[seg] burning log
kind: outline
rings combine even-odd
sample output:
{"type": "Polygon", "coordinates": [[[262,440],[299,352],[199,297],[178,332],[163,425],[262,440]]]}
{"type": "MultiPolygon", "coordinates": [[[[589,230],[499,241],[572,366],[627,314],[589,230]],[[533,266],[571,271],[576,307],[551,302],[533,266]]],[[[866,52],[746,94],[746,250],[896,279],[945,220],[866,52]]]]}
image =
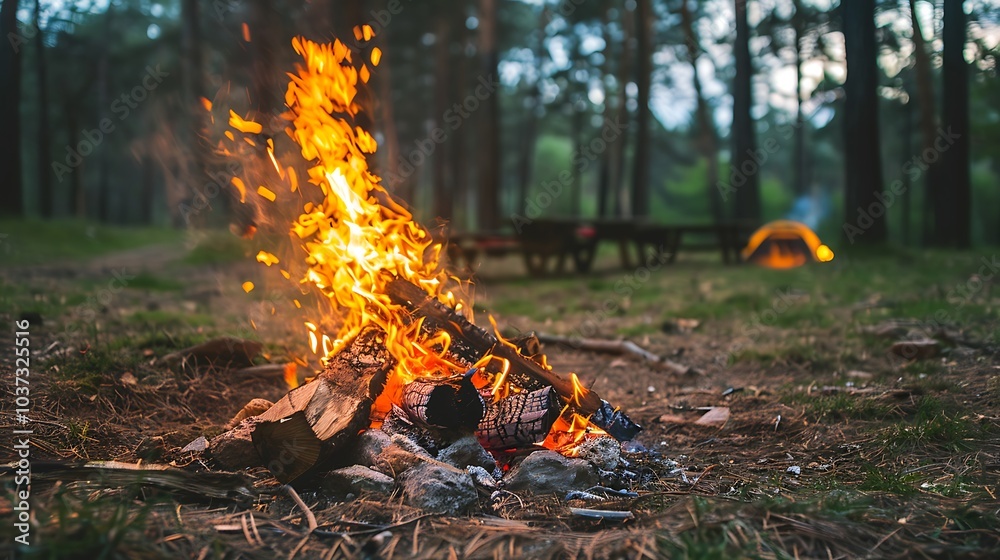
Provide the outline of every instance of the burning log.
{"type": "Polygon", "coordinates": [[[488,451],[497,451],[524,448],[543,441],[560,413],[561,408],[557,394],[551,386],[536,391],[519,393],[487,406],[486,412],[475,433],[480,444],[488,451]]]}
{"type": "Polygon", "coordinates": [[[463,377],[459,380],[418,380],[404,386],[402,397],[402,408],[411,420],[436,428],[469,432],[475,429],[483,418],[485,405],[481,396],[468,377],[463,377]]]}
{"type": "Polygon", "coordinates": [[[355,439],[361,431],[369,426],[371,410],[375,400],[382,391],[388,374],[396,364],[385,346],[385,333],[377,328],[368,326],[350,344],[330,359],[324,371],[315,380],[289,392],[264,413],[257,417],[259,421],[252,434],[252,440],[265,465],[279,481],[286,483],[299,477],[319,462],[322,457],[355,439]]]}
{"type": "Polygon", "coordinates": [[[551,386],[564,401],[571,404],[580,415],[589,417],[593,424],[603,429],[620,441],[628,441],[638,434],[641,428],[620,411],[605,401],[593,390],[579,391],[572,380],[564,378],[521,355],[515,346],[503,343],[493,334],[471,323],[463,316],[427,293],[418,286],[404,279],[398,278],[388,283],[386,289],[391,300],[411,311],[415,316],[424,318],[423,329],[428,332],[444,331],[450,335],[452,340],[449,352],[470,363],[474,363],[488,354],[508,361],[510,365],[508,376],[524,389],[532,391],[551,386]]]}

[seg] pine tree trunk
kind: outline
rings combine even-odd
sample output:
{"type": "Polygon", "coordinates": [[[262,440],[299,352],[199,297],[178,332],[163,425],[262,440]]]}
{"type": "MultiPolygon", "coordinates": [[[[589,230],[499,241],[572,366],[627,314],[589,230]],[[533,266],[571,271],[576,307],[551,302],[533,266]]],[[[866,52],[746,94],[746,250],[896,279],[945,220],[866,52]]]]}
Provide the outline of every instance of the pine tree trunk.
{"type": "MultiPolygon", "coordinates": [[[[612,91],[608,86],[608,77],[612,76],[611,60],[612,60],[609,12],[611,5],[611,0],[603,0],[601,12],[601,22],[602,36],[606,46],[604,54],[604,62],[602,68],[602,81],[604,105],[603,116],[605,124],[609,122],[614,118],[611,101],[612,91]]],[[[611,166],[612,155],[615,150],[610,146],[601,154],[598,174],[597,197],[597,217],[606,218],[609,212],[608,198],[610,194],[611,166]]]]}
{"type": "Polygon", "coordinates": [[[51,170],[51,130],[49,108],[49,94],[46,57],[43,34],[40,24],[40,0],[35,0],[34,14],[36,62],[38,109],[38,161],[40,209],[41,217],[50,218],[54,216],[54,197],[51,170]]]}
{"type": "MultiPolygon", "coordinates": [[[[500,138],[499,91],[491,91],[485,99],[481,99],[482,120],[478,162],[480,195],[478,201],[478,229],[488,231],[496,230],[500,223],[500,138]]],[[[479,0],[479,25],[480,61],[481,65],[480,78],[496,84],[499,58],[497,42],[497,0],[479,0]]]]}
{"type": "MultiPolygon", "coordinates": [[[[0,81],[3,85],[0,89],[0,143],[0,215],[13,216],[22,216],[24,212],[24,198],[22,186],[22,176],[21,151],[22,145],[20,116],[22,55],[23,45],[14,45],[9,43],[0,48],[0,81]]],[[[17,27],[17,0],[4,0],[0,9],[0,35],[6,40],[11,37],[20,37],[17,27]]]]}
{"type": "Polygon", "coordinates": [[[948,177],[949,192],[940,198],[939,206],[945,219],[944,236],[939,236],[938,241],[945,246],[967,249],[971,244],[971,181],[969,147],[969,68],[964,56],[966,40],[966,18],[962,0],[944,0],[943,33],[944,44],[942,77],[944,82],[942,105],[942,126],[945,135],[954,135],[954,142],[942,154],[943,175],[948,177]]]}
{"type": "Polygon", "coordinates": [[[752,82],[753,70],[749,47],[749,38],[750,32],[747,19],[746,0],[735,0],[736,28],[736,41],[734,45],[736,66],[733,90],[734,109],[732,134],[733,148],[732,164],[746,180],[741,186],[731,185],[735,190],[735,216],[738,221],[758,223],[761,219],[759,181],[760,170],[756,168],[757,164],[753,159],[757,148],[755,137],[754,124],[751,113],[752,105],[752,82]],[[744,172],[744,168],[754,170],[749,173],[744,172]]]}
{"type": "Polygon", "coordinates": [[[632,180],[632,216],[645,217],[649,216],[650,196],[650,130],[653,118],[649,105],[651,84],[653,39],[653,24],[654,14],[650,0],[637,0],[637,52],[638,56],[637,81],[638,92],[637,99],[637,128],[632,180]]]}
{"type": "MultiPolygon", "coordinates": [[[[634,31],[634,14],[626,7],[621,10],[623,15],[622,24],[624,37],[622,43],[621,63],[619,69],[617,99],[617,123],[630,123],[630,117],[627,106],[626,86],[631,78],[632,54],[631,42],[634,31]]],[[[625,162],[628,143],[628,135],[622,135],[617,144],[617,149],[613,151],[610,168],[612,205],[612,210],[614,217],[621,218],[625,216],[627,205],[627,192],[624,186],[625,162]]]]}
{"type": "Polygon", "coordinates": [[[710,209],[714,223],[719,224],[725,222],[725,212],[721,193],[718,187],[718,139],[707,102],[704,97],[701,81],[697,66],[700,50],[699,42],[694,32],[692,17],[685,1],[681,5],[681,16],[688,54],[693,74],[693,85],[696,95],[696,120],[699,131],[698,143],[700,152],[706,160],[706,186],[710,204],[710,209]]]}
{"type": "Polygon", "coordinates": [[[802,5],[800,0],[795,0],[795,11],[792,22],[794,31],[796,76],[796,116],[794,138],[793,187],[795,194],[800,197],[806,195],[808,190],[807,168],[805,144],[805,129],[806,123],[803,112],[804,94],[802,84],[802,37],[804,33],[805,16],[802,5]]]}
{"type": "MultiPolygon", "coordinates": [[[[930,63],[922,30],[916,12],[915,0],[909,0],[912,29],[912,37],[914,45],[915,66],[917,86],[917,99],[919,103],[921,140],[921,154],[924,150],[932,149],[937,127],[937,120],[935,114],[935,102],[930,63]]],[[[941,195],[941,189],[939,181],[940,162],[925,162],[928,167],[924,174],[923,229],[923,240],[925,244],[932,243],[935,236],[935,223],[934,209],[941,195]]]]}
{"type": "Polygon", "coordinates": [[[845,178],[845,238],[849,243],[876,244],[887,241],[888,233],[885,208],[876,196],[882,193],[881,145],[879,137],[877,48],[875,41],[874,0],[853,0],[842,5],[847,67],[848,72],[845,87],[844,124],[845,178]]]}
{"type": "MultiPolygon", "coordinates": [[[[451,15],[442,11],[436,15],[435,64],[435,103],[434,108],[435,126],[443,131],[447,130],[447,124],[443,120],[449,106],[448,92],[450,84],[450,61],[449,50],[451,38],[451,15]]],[[[435,216],[450,223],[453,215],[453,184],[451,180],[447,149],[449,143],[438,144],[432,157],[433,197],[435,216]]]]}

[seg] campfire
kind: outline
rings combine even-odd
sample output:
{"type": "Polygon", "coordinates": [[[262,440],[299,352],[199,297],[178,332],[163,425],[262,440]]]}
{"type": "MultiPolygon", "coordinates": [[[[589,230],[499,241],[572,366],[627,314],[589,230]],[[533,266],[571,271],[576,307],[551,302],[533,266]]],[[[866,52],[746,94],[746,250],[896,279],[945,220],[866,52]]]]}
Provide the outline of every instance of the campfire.
{"type": "MultiPolygon", "coordinates": [[[[490,317],[490,329],[476,325],[465,285],[449,275],[442,259],[443,248],[383,186],[368,164],[378,148],[371,134],[356,123],[361,109],[356,96],[381,57],[377,47],[362,61],[340,41],[323,45],[299,38],[292,45],[303,61],[291,78],[285,95],[287,134],[308,165],[308,181],[300,184],[294,167],[278,164],[285,159],[258,123],[230,112],[228,139],[263,147],[273,168],[272,181],[250,192],[242,178],[232,180],[243,202],[281,203],[306,200],[288,229],[295,246],[292,259],[305,270],[298,276],[275,255],[282,251],[261,249],[256,260],[313,294],[323,303],[315,318],[305,321],[305,335],[324,368],[312,381],[294,389],[264,411],[246,416],[235,428],[212,443],[214,456],[223,460],[230,448],[251,443],[260,461],[279,481],[289,482],[327,466],[361,461],[365,441],[404,438],[432,455],[470,436],[503,467],[509,458],[546,448],[572,458],[588,440],[629,441],[642,429],[573,375],[554,372],[533,335],[507,340],[490,317]]],[[[368,26],[354,29],[358,41],[372,38],[368,26]]]]}

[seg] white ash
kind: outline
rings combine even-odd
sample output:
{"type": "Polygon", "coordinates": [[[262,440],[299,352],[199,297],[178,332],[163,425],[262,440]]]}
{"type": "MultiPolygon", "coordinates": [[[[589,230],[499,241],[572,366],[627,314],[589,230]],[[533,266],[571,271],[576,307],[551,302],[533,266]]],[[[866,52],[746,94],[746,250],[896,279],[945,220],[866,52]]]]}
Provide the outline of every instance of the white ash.
{"type": "Polygon", "coordinates": [[[619,465],[621,457],[621,445],[614,438],[606,436],[585,439],[577,448],[577,456],[581,459],[586,460],[599,469],[608,470],[615,470],[619,465]]]}

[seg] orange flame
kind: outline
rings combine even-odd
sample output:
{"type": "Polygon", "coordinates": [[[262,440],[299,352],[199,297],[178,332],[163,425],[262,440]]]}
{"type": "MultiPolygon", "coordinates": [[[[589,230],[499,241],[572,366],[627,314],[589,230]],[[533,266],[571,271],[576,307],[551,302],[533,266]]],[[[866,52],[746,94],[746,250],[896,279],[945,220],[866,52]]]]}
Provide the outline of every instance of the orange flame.
{"type": "MultiPolygon", "coordinates": [[[[385,189],[368,165],[368,156],[374,154],[378,146],[369,132],[353,123],[361,108],[356,101],[359,83],[368,81],[368,65],[354,66],[351,52],[341,41],[322,45],[302,38],[294,38],[291,45],[304,61],[291,76],[284,98],[288,109],[282,116],[290,125],[284,130],[295,143],[303,159],[309,162],[308,185],[300,184],[293,167],[281,168],[273,139],[257,138],[265,143],[267,156],[283,185],[259,185],[257,197],[271,203],[288,202],[290,193],[318,199],[304,203],[289,231],[307,267],[297,282],[323,297],[331,311],[304,322],[311,350],[326,361],[366,326],[375,324],[386,333],[385,346],[398,363],[374,407],[373,421],[376,425],[400,398],[404,385],[419,377],[452,375],[467,369],[449,358],[447,352],[452,340],[445,332],[422,334],[420,322],[408,322],[406,311],[390,301],[385,288],[393,278],[404,278],[453,307],[471,316],[472,303],[459,299],[449,288],[453,283],[441,264],[442,248],[385,189]],[[324,332],[323,319],[337,312],[343,319],[334,333],[324,332]]],[[[500,399],[514,391],[507,379],[510,362],[488,355],[475,366],[495,372],[489,379],[494,398],[500,399]]],[[[587,434],[588,419],[565,414],[551,446],[568,449],[587,434]]],[[[230,110],[229,126],[242,134],[260,135],[264,127],[230,110]]],[[[256,260],[269,267],[283,261],[267,250],[258,251],[256,260]]],[[[246,201],[246,182],[232,179],[242,201],[246,201]]],[[[371,39],[373,31],[367,26],[355,30],[356,38],[371,39]]],[[[573,375],[576,402],[587,391],[573,375]]],[[[376,67],[383,53],[375,48],[369,59],[376,67]]],[[[294,368],[285,373],[289,385],[298,381],[294,368]]],[[[285,279],[293,276],[286,270],[280,270],[285,279]]],[[[497,333],[503,344],[512,345],[497,333]]],[[[295,308],[303,308],[296,298],[295,308]]]]}

